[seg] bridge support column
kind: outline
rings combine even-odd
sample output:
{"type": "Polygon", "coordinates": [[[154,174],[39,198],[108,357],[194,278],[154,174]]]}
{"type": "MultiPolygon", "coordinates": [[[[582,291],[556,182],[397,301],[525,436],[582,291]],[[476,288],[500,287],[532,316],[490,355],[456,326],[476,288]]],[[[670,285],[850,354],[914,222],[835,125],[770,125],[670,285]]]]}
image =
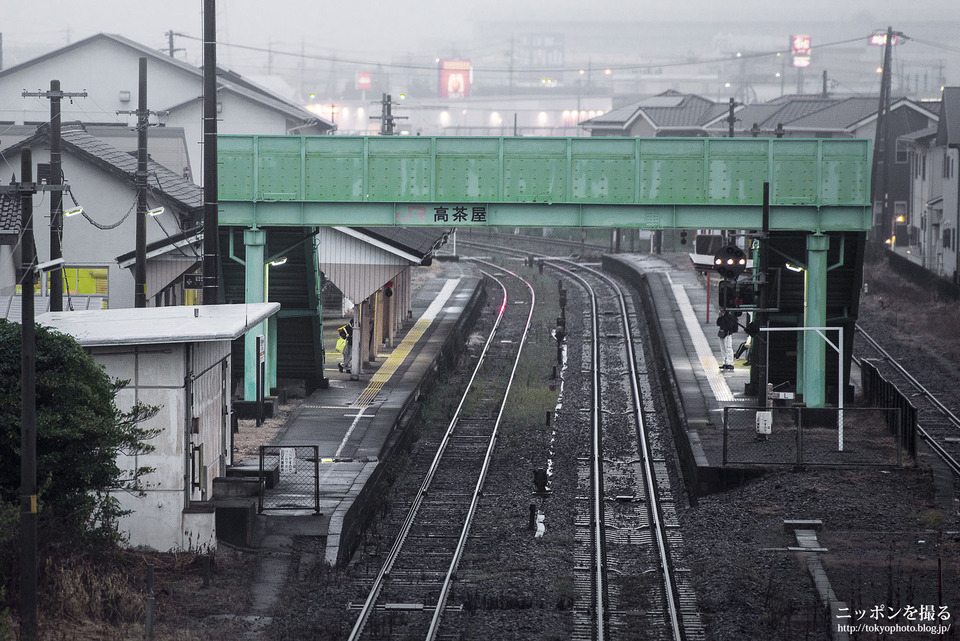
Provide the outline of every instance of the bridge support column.
{"type": "MultiPolygon", "coordinates": [[[[829,247],[829,237],[821,234],[812,234],[807,236],[807,269],[805,273],[804,327],[826,327],[826,302],[828,266],[827,261],[827,251],[829,247]]],[[[803,337],[802,381],[803,399],[806,407],[821,408],[825,403],[825,340],[815,332],[805,331],[803,337]]]]}
{"type": "MultiPolygon", "coordinates": [[[[266,231],[254,228],[244,230],[245,258],[245,303],[258,303],[265,302],[265,265],[266,231]]],[[[270,336],[266,323],[262,323],[255,328],[247,332],[244,338],[244,401],[256,401],[256,388],[258,357],[255,338],[259,335],[270,336]]],[[[268,358],[272,360],[275,356],[268,353],[268,358]]]]}

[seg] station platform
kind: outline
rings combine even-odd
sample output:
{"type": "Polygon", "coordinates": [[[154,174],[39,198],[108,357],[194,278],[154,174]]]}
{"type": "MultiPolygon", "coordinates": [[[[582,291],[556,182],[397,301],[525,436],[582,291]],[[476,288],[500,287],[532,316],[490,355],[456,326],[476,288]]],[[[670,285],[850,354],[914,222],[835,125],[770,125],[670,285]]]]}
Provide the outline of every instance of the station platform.
{"type": "MultiPolygon", "coordinates": [[[[283,448],[316,447],[319,457],[319,515],[311,510],[264,510],[255,517],[252,546],[268,552],[261,556],[261,575],[282,576],[285,559],[270,561],[270,550],[284,555],[296,536],[325,537],[325,561],[336,566],[347,562],[359,536],[380,474],[404,437],[404,427],[417,412],[419,396],[437,382],[437,373],[459,353],[484,298],[483,282],[457,261],[434,262],[429,279],[422,283],[412,299],[412,317],[395,337],[394,347],[377,346],[375,362],[365,361],[357,380],[351,380],[351,374],[338,372],[339,352],[328,351],[324,373],[330,385],[311,394],[289,416],[269,446],[283,448]]],[[[335,342],[335,323],[328,323],[328,350],[335,342]]],[[[265,588],[261,579],[261,598],[267,598],[271,591],[265,588]]],[[[355,341],[366,338],[358,328],[354,335],[355,341]]],[[[241,464],[249,467],[260,463],[246,460],[241,464]]]]}
{"type": "MultiPolygon", "coordinates": [[[[732,370],[721,370],[720,344],[716,322],[719,311],[715,296],[711,300],[706,274],[696,271],[688,253],[679,252],[660,255],[640,254],[619,254],[604,257],[604,269],[635,283],[644,280],[649,288],[649,297],[654,307],[663,355],[672,371],[673,387],[670,393],[681,429],[685,434],[685,443],[678,443],[691,461],[691,466],[684,471],[688,482],[697,485],[695,492],[708,492],[728,484],[727,473],[742,475],[744,471],[722,467],[723,445],[723,407],[757,407],[759,400],[746,391],[750,378],[750,371],[746,363],[746,350],[736,359],[732,370]]],[[[747,338],[742,329],[733,336],[734,353],[747,338]]],[[[741,328],[747,319],[739,318],[741,328]]]]}

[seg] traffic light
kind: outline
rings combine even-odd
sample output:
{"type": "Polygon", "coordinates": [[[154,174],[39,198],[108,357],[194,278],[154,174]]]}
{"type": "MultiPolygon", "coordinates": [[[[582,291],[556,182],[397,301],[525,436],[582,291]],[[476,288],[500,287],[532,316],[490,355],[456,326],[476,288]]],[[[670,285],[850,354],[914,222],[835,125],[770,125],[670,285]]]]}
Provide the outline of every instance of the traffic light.
{"type": "Polygon", "coordinates": [[[747,261],[745,253],[738,247],[734,245],[729,245],[720,249],[714,256],[714,266],[719,275],[725,279],[734,280],[743,272],[746,267],[747,261]]]}
{"type": "Polygon", "coordinates": [[[687,242],[687,231],[685,230],[681,230],[680,233],[680,244],[684,246],[687,242]]]}
{"type": "Polygon", "coordinates": [[[384,287],[384,293],[385,297],[390,298],[393,294],[393,282],[391,279],[384,287]]]}

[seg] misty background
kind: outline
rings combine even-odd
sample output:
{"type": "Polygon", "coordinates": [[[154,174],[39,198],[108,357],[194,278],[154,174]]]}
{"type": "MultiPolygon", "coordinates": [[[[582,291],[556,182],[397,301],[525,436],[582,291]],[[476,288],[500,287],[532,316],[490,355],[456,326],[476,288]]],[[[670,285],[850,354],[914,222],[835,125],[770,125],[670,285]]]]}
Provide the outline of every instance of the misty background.
{"type": "MultiPolygon", "coordinates": [[[[473,97],[552,88],[557,93],[636,95],[660,92],[666,86],[720,101],[732,95],[745,102],[764,101],[783,94],[816,92],[827,82],[832,93],[850,95],[879,93],[882,48],[867,45],[867,36],[890,26],[908,36],[894,50],[894,92],[920,99],[938,99],[942,85],[960,85],[960,10],[955,3],[938,0],[810,0],[796,2],[754,0],[662,2],[614,0],[587,3],[582,0],[458,2],[431,0],[403,3],[382,1],[361,2],[220,0],[217,4],[218,63],[303,104],[360,97],[354,79],[359,71],[373,72],[375,81],[369,98],[384,90],[411,97],[436,98],[437,61],[446,57],[471,60],[473,97]],[[812,36],[811,67],[797,72],[788,61],[790,38],[797,33],[812,36]],[[644,80],[657,75],[655,86],[644,80]]],[[[173,0],[163,3],[135,3],[107,0],[91,3],[66,0],[42,0],[32,3],[6,3],[0,22],[4,69],[98,33],[115,33],[162,51],[197,66],[202,66],[202,0],[173,0]]]]}

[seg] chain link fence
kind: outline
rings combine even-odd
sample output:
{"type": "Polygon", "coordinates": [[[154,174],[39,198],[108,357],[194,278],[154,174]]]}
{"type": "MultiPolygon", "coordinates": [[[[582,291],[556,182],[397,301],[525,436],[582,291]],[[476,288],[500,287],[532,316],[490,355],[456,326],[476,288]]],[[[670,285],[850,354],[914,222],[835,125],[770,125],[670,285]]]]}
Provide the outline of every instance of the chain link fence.
{"type": "Polygon", "coordinates": [[[295,446],[261,446],[259,464],[260,484],[259,511],[270,510],[310,510],[320,514],[319,487],[319,448],[315,445],[297,445],[295,446]]]}
{"type": "Polygon", "coordinates": [[[852,466],[903,466],[905,455],[903,432],[906,428],[899,410],[895,408],[874,408],[736,407],[725,407],[723,413],[723,434],[722,465],[758,464],[763,465],[829,465],[852,466]]]}

